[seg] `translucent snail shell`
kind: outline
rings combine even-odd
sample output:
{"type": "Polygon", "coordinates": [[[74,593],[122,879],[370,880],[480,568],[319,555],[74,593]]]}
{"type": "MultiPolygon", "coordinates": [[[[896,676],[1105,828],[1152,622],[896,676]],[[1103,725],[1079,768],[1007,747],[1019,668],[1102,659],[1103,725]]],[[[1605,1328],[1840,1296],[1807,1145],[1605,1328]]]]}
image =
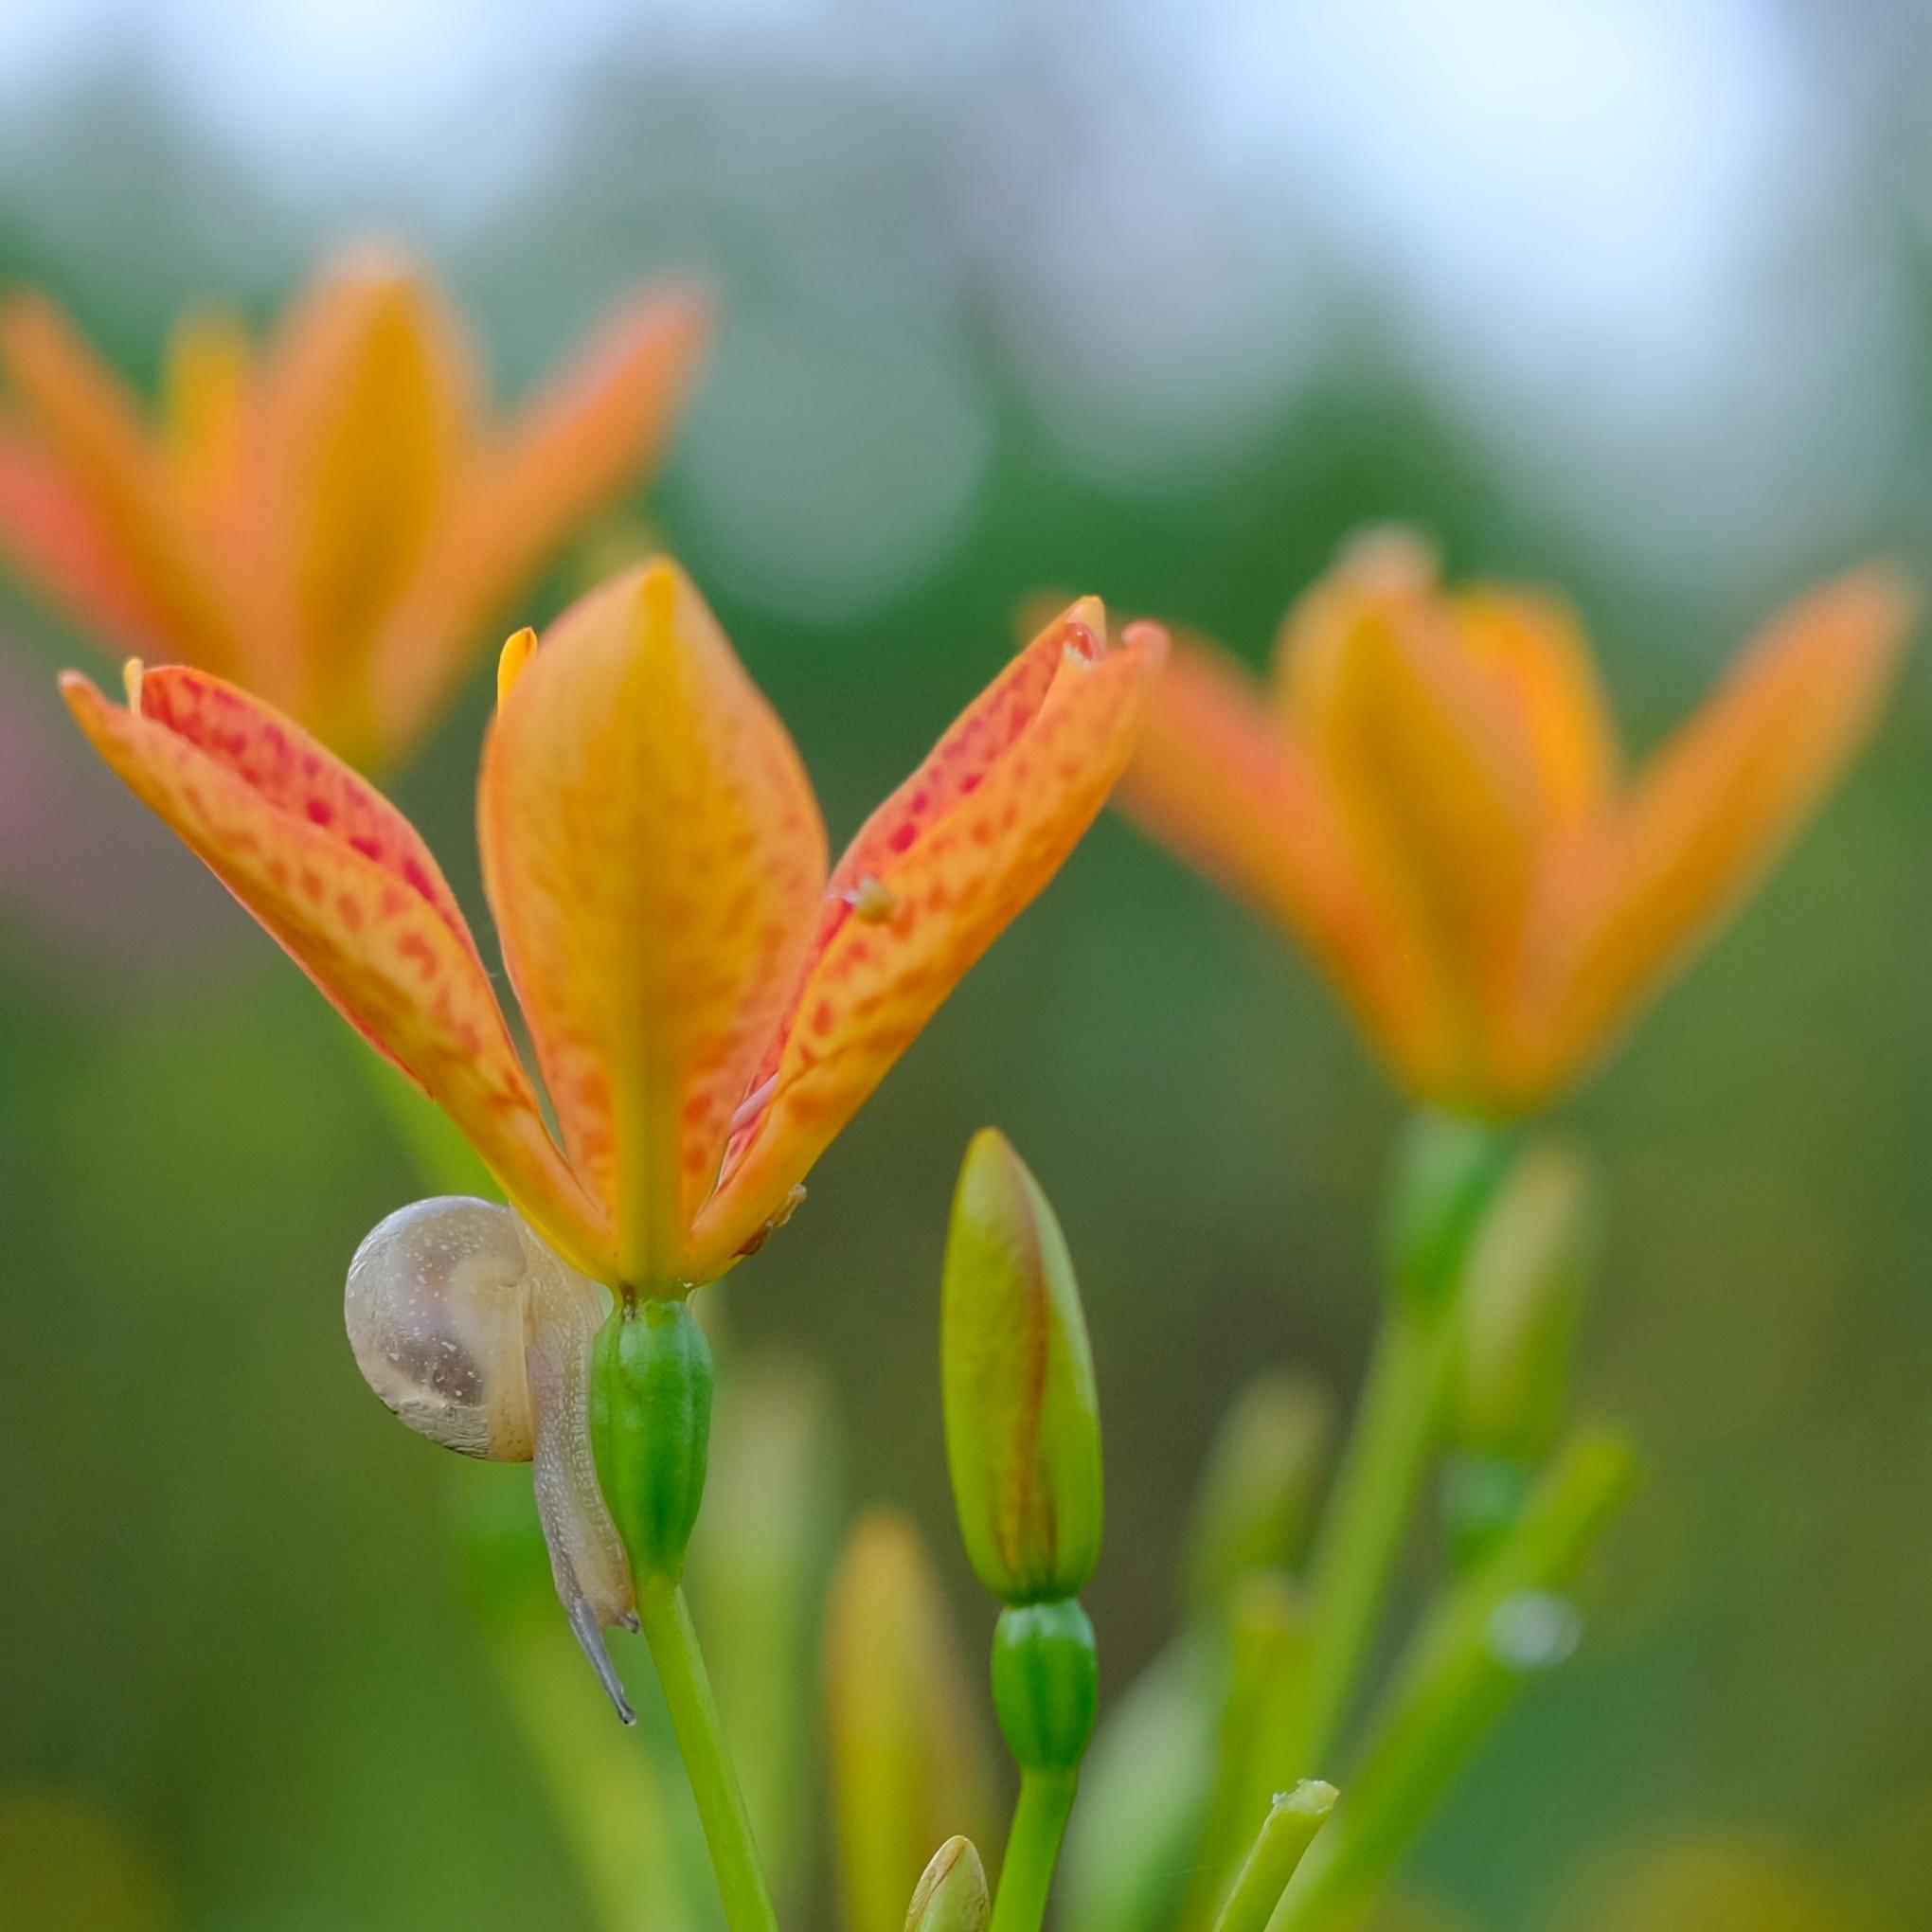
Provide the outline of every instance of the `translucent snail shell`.
{"type": "Polygon", "coordinates": [[[589,1422],[592,1349],[606,1314],[598,1286],[559,1260],[511,1208],[461,1196],[418,1202],[390,1215],[365,1239],[350,1264],[345,1295],[345,1321],[356,1362],[372,1389],[412,1429],[459,1453],[497,1460],[529,1460],[555,1583],[574,1632],[626,1723],[633,1717],[599,1634],[605,1624],[637,1628],[630,1566],[598,1481],[589,1422]]]}

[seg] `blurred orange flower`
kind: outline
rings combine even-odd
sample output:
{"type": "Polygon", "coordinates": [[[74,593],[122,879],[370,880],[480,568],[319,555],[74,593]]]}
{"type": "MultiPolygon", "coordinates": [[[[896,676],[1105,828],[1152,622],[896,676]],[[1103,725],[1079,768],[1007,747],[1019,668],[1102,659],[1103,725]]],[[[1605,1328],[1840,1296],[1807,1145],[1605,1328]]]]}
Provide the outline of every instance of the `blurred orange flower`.
{"type": "Polygon", "coordinates": [[[657,1297],[719,1276],[788,1213],[802,1176],[974,961],[1046,883],[1098,812],[1124,764],[1167,640],[1142,626],[1110,651],[1100,603],[1083,599],[1046,629],[956,722],[921,767],[871,817],[828,878],[820,813],[792,742],[683,574],[660,561],[617,578],[565,613],[540,649],[528,630],[506,646],[477,806],[486,890],[562,1137],[553,1141],[478,948],[433,857],[402,815],[296,724],[234,687],[192,668],[132,669],[125,710],[73,672],[63,682],[71,709],[102,756],[207,864],[365,1036],[447,1110],[519,1209],[561,1255],[596,1279],[657,1297]]]}
{"type": "Polygon", "coordinates": [[[0,303],[0,369],[11,404],[0,432],[0,546],[21,573],[118,651],[169,656],[240,682],[295,716],[341,756],[363,767],[393,762],[430,724],[491,625],[576,526],[657,461],[711,331],[708,305],[693,289],[667,284],[639,293],[542,390],[506,421],[487,420],[474,344],[438,291],[407,262],[366,249],[330,266],[295,302],[270,341],[253,346],[236,318],[212,313],[184,319],[170,339],[159,423],[150,425],[134,398],[45,296],[22,292],[0,303]]]}
{"type": "Polygon", "coordinates": [[[1702,709],[1637,773],[1628,778],[1588,648],[1573,612],[1550,596],[1496,584],[1443,589],[1429,550],[1412,535],[1389,529],[1359,538],[1285,620],[1268,689],[1211,646],[1186,643],[1172,655],[1121,795],[1142,826],[1284,927],[1322,963],[1395,1076],[1417,1097],[1478,1114],[1511,1116],[1542,1106],[1578,1080],[1745,892],[1863,742],[1887,689],[1913,606],[1904,583],[1871,566],[1818,589],[1776,617],[1702,709]]]}

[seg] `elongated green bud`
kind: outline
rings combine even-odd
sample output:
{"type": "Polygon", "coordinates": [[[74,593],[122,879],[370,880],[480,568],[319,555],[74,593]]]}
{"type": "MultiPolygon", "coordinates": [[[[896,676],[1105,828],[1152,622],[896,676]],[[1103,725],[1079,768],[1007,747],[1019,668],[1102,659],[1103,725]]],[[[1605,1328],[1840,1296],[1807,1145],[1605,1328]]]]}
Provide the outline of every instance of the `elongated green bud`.
{"type": "Polygon", "coordinates": [[[1457,1115],[1426,1109],[1414,1115],[1400,1144],[1387,1207],[1386,1230],[1390,1277],[1401,1293],[1420,1307],[1436,1308],[1456,1285],[1467,1250],[1511,1160],[1515,1140],[1507,1129],[1457,1115]]]}
{"type": "Polygon", "coordinates": [[[1072,1598],[1091,1576],[1100,1547],[1102,1494],[1098,1409],[1090,1351],[1073,1269],[1060,1227],[1043,1192],[1004,1136],[988,1128],[975,1137],[964,1160],[953,1209],[942,1282],[942,1380],[948,1459],[962,1538],[975,1569],[987,1588],[1011,1606],[1072,1598]]]}
{"type": "Polygon", "coordinates": [[[851,1932],[898,1932],[910,1890],[936,1838],[960,1826],[980,1834],[993,1822],[991,1754],[940,1588],[913,1527],[895,1513],[879,1510],[861,1518],[847,1543],[828,1599],[823,1676],[830,1747],[830,1808],[836,1842],[845,1923],[851,1932]]]}
{"type": "Polygon", "coordinates": [[[1333,1420],[1333,1404],[1326,1390],[1300,1375],[1270,1370],[1246,1385],[1230,1409],[1212,1449],[1196,1502],[1186,1572],[1190,1606],[1200,1614],[1221,1608],[1240,1577],[1257,1570],[1284,1568],[1298,1560],[1317,1498],[1333,1420]]]}
{"type": "Polygon", "coordinates": [[[599,1486],[629,1555],[635,1583],[678,1583],[705,1489],[713,1382],[712,1360],[707,1338],[685,1301],[653,1300],[620,1304],[597,1338],[593,1363],[591,1431],[599,1486]]]}
{"type": "Polygon", "coordinates": [[[1023,1773],[1064,1773],[1076,1770],[1093,1732],[1098,1707],[1097,1648],[1092,1625],[1079,1602],[1070,1599],[1008,1608],[999,1619],[993,1641],[992,1674],[995,1714],[1016,1764],[1023,1773]]]}
{"type": "Polygon", "coordinates": [[[1517,1160],[1485,1212],[1464,1265],[1462,1363],[1451,1418],[1454,1434],[1467,1448],[1517,1458],[1541,1458],[1561,1430],[1569,1395],[1571,1362],[1595,1248],[1597,1211],[1591,1174],[1583,1156],[1565,1145],[1551,1140],[1534,1145],[1517,1160]]]}
{"type": "Polygon", "coordinates": [[[913,1896],[905,1922],[905,1932],[983,1932],[990,1911],[990,1896],[982,1860],[971,1840],[957,1835],[942,1845],[925,1869],[913,1896]]]}

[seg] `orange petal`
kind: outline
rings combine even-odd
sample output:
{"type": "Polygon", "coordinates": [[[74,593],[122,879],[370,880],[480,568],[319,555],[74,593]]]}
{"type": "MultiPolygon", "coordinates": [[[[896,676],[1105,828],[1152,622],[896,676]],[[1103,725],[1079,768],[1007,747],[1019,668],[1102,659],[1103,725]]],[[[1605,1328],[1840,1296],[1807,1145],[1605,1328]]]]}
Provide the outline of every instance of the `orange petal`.
{"type": "Polygon", "coordinates": [[[239,484],[244,450],[244,414],[251,375],[252,352],[245,330],[233,314],[211,311],[187,316],[170,331],[166,367],[165,403],[170,458],[178,487],[189,510],[211,536],[224,536],[218,520],[239,484]]]}
{"type": "Polygon", "coordinates": [[[128,784],[200,856],[364,1035],[444,1106],[525,1214],[578,1266],[605,1273],[606,1238],[547,1133],[470,932],[435,862],[410,825],[389,803],[294,724],[230,685],[187,668],[161,668],[131,678],[139,709],[112,706],[88,680],[70,672],[62,682],[69,707],[96,747],[128,784]]]}
{"type": "Polygon", "coordinates": [[[686,1278],[685,1231],[716,1179],[732,1116],[796,978],[824,883],[825,845],[816,805],[788,735],[745,674],[702,599],[674,565],[661,560],[617,578],[566,613],[513,682],[487,750],[479,812],[487,888],[572,1159],[613,1212],[622,1281],[659,1293],[686,1278]]]}
{"type": "Polygon", "coordinates": [[[1049,627],[958,721],[921,768],[872,816],[836,870],[807,967],[774,1052],[767,1056],[718,1192],[698,1220],[692,1261],[696,1279],[722,1272],[783,1207],[792,1190],[975,960],[1045,886],[1096,815],[1127,759],[1154,678],[1166,655],[1166,635],[1149,625],[1132,628],[1118,650],[1106,650],[1103,609],[1089,598],[1049,627]]]}
{"type": "Polygon", "coordinates": [[[404,265],[372,253],[350,259],[317,282],[293,308],[264,365],[258,428],[272,493],[271,527],[263,535],[284,557],[292,599],[280,617],[303,679],[302,708],[320,737],[363,758],[381,750],[387,737],[367,685],[376,637],[417,569],[451,496],[474,424],[474,351],[458,322],[426,281],[404,265]]]}
{"type": "Polygon", "coordinates": [[[1479,1102],[1495,1029],[1516,969],[1535,848],[1533,794],[1527,764],[1491,689],[1458,648],[1446,610],[1425,580],[1379,546],[1351,551],[1336,573],[1307,599],[1289,628],[1297,683],[1294,708],[1334,791],[1368,892],[1438,988],[1444,1029],[1421,1075],[1431,1098],[1479,1102]]]}
{"type": "Polygon", "coordinates": [[[35,452],[10,438],[0,438],[0,543],[13,567],[99,636],[126,652],[149,649],[165,635],[166,626],[112,541],[101,531],[89,503],[35,452]]]}
{"type": "Polygon", "coordinates": [[[230,669],[238,662],[239,645],[233,625],[168,491],[165,471],[131,394],[93,354],[52,304],[35,295],[15,295],[0,307],[0,365],[27,409],[39,450],[75,499],[85,505],[99,546],[118,558],[121,577],[138,585],[154,643],[208,668],[230,669]]]}
{"type": "Polygon", "coordinates": [[[1282,926],[1313,954],[1334,981],[1367,1030],[1404,1070],[1425,1058],[1432,1027],[1429,985],[1416,981],[1414,952],[1402,946],[1361,885],[1344,824],[1319,770],[1256,681],[1236,660],[1203,643],[1178,639],[1148,708],[1147,719],[1118,796],[1131,816],[1187,861],[1282,926]]]}
{"type": "Polygon", "coordinates": [[[1560,897],[1550,915],[1564,923],[1549,958],[1547,1023],[1542,1060],[1525,1079],[1546,1091],[1598,1053],[1637,1005],[1711,933],[1812,812],[1868,737],[1894,674],[1917,599],[1900,578],[1873,566],[1839,579],[1780,614],[1731,671],[1716,692],[1651,761],[1592,862],[1555,885],[1560,897]]]}
{"type": "Polygon", "coordinates": [[[1617,778],[1617,737],[1586,639],[1572,609],[1557,598],[1498,585],[1475,585],[1456,593],[1450,600],[1456,630],[1463,651],[1497,693],[1502,710],[1520,740],[1547,832],[1565,830],[1589,822],[1605,805],[1617,778]]]}
{"type": "Polygon", "coordinates": [[[384,634],[373,668],[379,710],[397,737],[407,739],[442,704],[477,637],[584,522],[656,467],[709,343],[714,321],[709,302],[691,288],[667,286],[647,291],[623,307],[522,410],[492,443],[479,450],[415,582],[384,634]]]}

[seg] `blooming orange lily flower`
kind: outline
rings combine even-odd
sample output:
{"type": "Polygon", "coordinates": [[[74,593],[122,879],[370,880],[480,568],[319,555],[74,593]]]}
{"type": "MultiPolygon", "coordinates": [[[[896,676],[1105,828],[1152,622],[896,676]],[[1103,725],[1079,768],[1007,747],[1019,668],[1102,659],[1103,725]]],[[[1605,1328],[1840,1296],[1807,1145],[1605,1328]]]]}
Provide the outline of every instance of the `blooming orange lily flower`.
{"type": "Polygon", "coordinates": [[[1280,924],[1323,964],[1391,1070],[1416,1097],[1486,1116],[1512,1116],[1543,1106],[1577,1081],[1744,892],[1865,740],[1892,676],[1913,599],[1883,568],[1864,568],[1815,592],[1776,617],[1700,712],[1630,777],[1577,618],[1554,598],[1499,584],[1443,589],[1427,547],[1400,531],[1359,539],[1291,612],[1278,641],[1270,689],[1209,646],[1183,645],[1168,666],[1121,796],[1143,827],[1280,924]]]}
{"type": "Polygon", "coordinates": [[[561,1256],[593,1279],[652,1297],[720,1276],[789,1213],[803,1175],[966,970],[1052,875],[1100,809],[1124,763],[1167,639],[1144,625],[1109,650],[1101,605],[1083,599],[1045,629],[953,725],[920,769],[875,813],[829,876],[820,814],[794,746],[694,589],[672,564],[656,562],[615,579],[560,617],[542,645],[526,630],[506,646],[477,806],[486,890],[562,1138],[553,1139],[476,944],[427,847],[394,807],[301,727],[235,687],[195,668],[131,669],[126,709],[72,672],[63,682],[73,713],[106,760],[206,863],[360,1030],[450,1114],[521,1212],[561,1256]]]}
{"type": "Polygon", "coordinates": [[[710,334],[708,306],[692,289],[665,285],[635,295],[545,388],[506,421],[486,420],[474,346],[460,321],[423,277],[400,260],[364,250],[323,272],[259,348],[232,317],[206,314],[181,322],[170,342],[161,420],[151,428],[134,399],[44,296],[18,293],[0,304],[0,369],[10,406],[0,431],[0,546],[22,574],[119,651],[171,657],[241,683],[295,717],[341,756],[365,768],[393,760],[428,726],[491,625],[575,527],[656,461],[710,334]]]}

